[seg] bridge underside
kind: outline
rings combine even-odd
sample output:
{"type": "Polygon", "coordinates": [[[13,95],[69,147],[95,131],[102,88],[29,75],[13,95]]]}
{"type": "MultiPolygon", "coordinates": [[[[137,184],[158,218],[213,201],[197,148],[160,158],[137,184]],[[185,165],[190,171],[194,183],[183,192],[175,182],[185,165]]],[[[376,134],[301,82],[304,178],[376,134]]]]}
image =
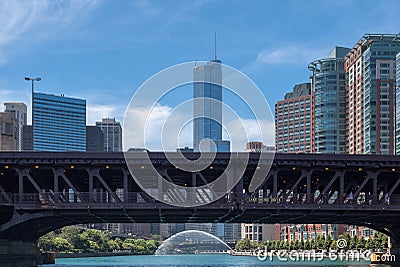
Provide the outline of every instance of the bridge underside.
{"type": "Polygon", "coordinates": [[[222,222],[229,223],[306,224],[315,223],[363,225],[387,234],[396,240],[400,240],[400,231],[397,226],[400,219],[399,210],[392,210],[388,207],[380,207],[380,211],[375,207],[370,206],[373,211],[354,206],[350,209],[346,205],[333,207],[328,204],[322,204],[317,207],[311,207],[307,205],[294,209],[290,206],[254,204],[244,204],[239,208],[228,205],[213,206],[198,208],[180,208],[158,204],[151,207],[138,207],[138,205],[120,205],[113,208],[104,208],[94,205],[86,207],[77,207],[65,209],[23,210],[15,211],[11,220],[3,226],[10,226],[0,233],[0,239],[33,241],[50,231],[55,230],[68,225],[98,223],[196,223],[222,222]]]}
{"type": "MultiPolygon", "coordinates": [[[[242,176],[235,186],[222,199],[214,199],[212,192],[203,190],[194,191],[201,205],[211,199],[210,204],[192,208],[175,207],[157,201],[142,190],[128,170],[122,153],[0,153],[0,239],[34,241],[43,234],[67,225],[93,223],[147,223],[151,222],[176,223],[184,222],[271,223],[295,224],[300,223],[337,223],[363,225],[390,235],[400,244],[400,171],[400,158],[393,156],[296,154],[277,154],[263,180],[258,181],[256,190],[250,190],[254,172],[267,166],[272,162],[261,162],[257,154],[251,154],[242,176]]],[[[167,158],[161,153],[150,153],[151,166],[145,164],[138,160],[137,171],[145,174],[148,167],[155,167],[162,178],[187,188],[212,182],[224,172],[231,155],[223,153],[217,155],[210,167],[196,173],[189,173],[169,163],[167,158]]],[[[163,191],[164,199],[181,199],[185,196],[178,191],[168,189],[163,191]]],[[[200,156],[195,153],[188,153],[187,158],[196,159],[200,156]]],[[[242,159],[237,155],[237,166],[242,166],[242,159]]]]}

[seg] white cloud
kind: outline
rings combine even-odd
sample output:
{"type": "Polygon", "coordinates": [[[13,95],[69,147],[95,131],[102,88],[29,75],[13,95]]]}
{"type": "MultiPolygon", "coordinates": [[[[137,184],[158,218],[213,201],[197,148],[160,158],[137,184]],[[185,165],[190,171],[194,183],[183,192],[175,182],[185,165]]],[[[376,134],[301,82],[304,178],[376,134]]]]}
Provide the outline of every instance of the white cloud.
{"type": "Polygon", "coordinates": [[[38,40],[43,40],[47,37],[54,38],[58,32],[62,32],[72,24],[82,20],[97,4],[98,0],[77,0],[63,1],[41,0],[25,1],[15,0],[0,1],[0,63],[6,61],[6,55],[4,47],[11,44],[16,43],[28,35],[30,44],[38,40]]]}
{"type": "Polygon", "coordinates": [[[275,50],[264,50],[259,52],[257,58],[256,62],[259,64],[300,64],[302,65],[307,64],[317,59],[323,58],[327,57],[330,50],[328,49],[314,48],[303,46],[285,46],[287,47],[282,47],[275,50]]]}
{"type": "Polygon", "coordinates": [[[86,120],[88,125],[93,125],[97,121],[101,121],[102,118],[116,118],[116,120],[122,123],[123,118],[124,114],[124,110],[120,106],[116,105],[101,105],[95,104],[91,105],[87,104],[87,116],[86,120]]]}
{"type": "MultiPolygon", "coordinates": [[[[192,146],[193,141],[192,136],[192,123],[187,119],[193,115],[187,112],[184,114],[181,110],[177,111],[170,107],[157,104],[148,116],[148,109],[142,108],[130,109],[128,113],[128,119],[125,123],[123,131],[124,138],[124,149],[133,148],[144,147],[150,150],[157,151],[163,150],[168,151],[175,151],[177,147],[192,146]]],[[[243,119],[227,116],[224,120],[223,126],[225,130],[222,137],[226,140],[231,140],[232,151],[244,151],[247,141],[262,141],[268,145],[274,145],[274,121],[258,121],[254,119],[243,119]]]]}

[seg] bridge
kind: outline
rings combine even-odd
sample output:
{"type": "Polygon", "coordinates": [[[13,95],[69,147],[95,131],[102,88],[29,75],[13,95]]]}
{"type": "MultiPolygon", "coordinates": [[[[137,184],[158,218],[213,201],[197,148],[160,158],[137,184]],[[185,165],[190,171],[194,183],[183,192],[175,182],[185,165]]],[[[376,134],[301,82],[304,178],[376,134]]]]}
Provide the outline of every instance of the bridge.
{"type": "MultiPolygon", "coordinates": [[[[195,207],[180,207],[169,205],[154,199],[139,186],[129,170],[123,153],[35,152],[0,152],[0,254],[15,254],[14,249],[25,245],[28,252],[33,255],[36,240],[45,233],[67,225],[93,223],[196,222],[256,223],[283,223],[287,224],[308,223],[327,223],[363,225],[389,235],[393,244],[393,251],[399,252],[397,248],[400,243],[400,229],[398,225],[400,218],[400,157],[385,155],[276,154],[272,163],[267,159],[260,159],[259,153],[218,153],[212,163],[206,168],[195,173],[186,172],[184,166],[173,166],[165,154],[160,152],[140,152],[134,159],[133,166],[137,172],[146,175],[147,169],[154,168],[165,179],[183,187],[192,187],[212,182],[223,173],[229,163],[244,169],[242,177],[224,197],[216,199],[215,192],[199,189],[193,190],[199,202],[209,203],[195,207]],[[271,165],[263,180],[258,182],[256,191],[249,191],[255,171],[271,165]],[[144,159],[149,156],[149,162],[144,159]]],[[[181,201],[184,197],[178,190],[163,190],[163,198],[181,201]]],[[[201,155],[193,153],[183,153],[187,159],[196,160],[201,155]]]]}

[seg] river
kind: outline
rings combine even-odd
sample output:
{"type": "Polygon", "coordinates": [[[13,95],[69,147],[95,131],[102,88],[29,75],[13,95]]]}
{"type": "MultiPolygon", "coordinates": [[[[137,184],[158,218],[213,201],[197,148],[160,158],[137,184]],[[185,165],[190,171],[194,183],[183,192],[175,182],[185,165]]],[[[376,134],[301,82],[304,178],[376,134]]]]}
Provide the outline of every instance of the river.
{"type": "Polygon", "coordinates": [[[370,265],[369,262],[361,261],[342,261],[338,260],[334,261],[327,259],[320,261],[311,261],[285,262],[274,260],[271,262],[270,260],[260,261],[257,257],[245,256],[233,256],[225,254],[204,254],[200,255],[181,255],[159,256],[152,255],[138,256],[120,256],[104,257],[82,258],[73,258],[57,259],[55,265],[42,265],[40,266],[55,267],[63,267],[72,266],[76,267],[80,266],[101,267],[116,266],[120,267],[149,266],[155,267],[166,266],[184,267],[189,266],[217,267],[228,266],[239,267],[262,266],[298,266],[300,265],[304,267],[309,266],[354,266],[361,267],[378,266],[376,265],[370,265]]]}

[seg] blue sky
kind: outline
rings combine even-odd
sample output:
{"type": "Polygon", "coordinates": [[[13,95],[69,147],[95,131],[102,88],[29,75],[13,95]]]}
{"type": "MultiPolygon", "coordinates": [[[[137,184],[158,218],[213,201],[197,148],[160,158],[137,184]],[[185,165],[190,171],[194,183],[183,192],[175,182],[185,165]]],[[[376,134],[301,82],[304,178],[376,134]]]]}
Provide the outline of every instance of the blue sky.
{"type": "Polygon", "coordinates": [[[326,56],[335,45],[351,47],[366,33],[400,33],[400,1],[349,1],[345,0],[323,1],[125,1],[98,0],[94,1],[52,1],[48,0],[28,1],[0,0],[0,101],[23,101],[30,104],[30,84],[23,80],[25,76],[43,78],[36,86],[37,91],[83,98],[87,100],[88,124],[107,116],[123,120],[124,112],[135,90],[150,76],[166,67],[188,61],[213,59],[213,34],[217,32],[217,53],[222,62],[244,72],[260,87],[272,108],[275,102],[281,99],[295,84],[309,81],[310,72],[307,68],[308,62],[326,56]]]}

